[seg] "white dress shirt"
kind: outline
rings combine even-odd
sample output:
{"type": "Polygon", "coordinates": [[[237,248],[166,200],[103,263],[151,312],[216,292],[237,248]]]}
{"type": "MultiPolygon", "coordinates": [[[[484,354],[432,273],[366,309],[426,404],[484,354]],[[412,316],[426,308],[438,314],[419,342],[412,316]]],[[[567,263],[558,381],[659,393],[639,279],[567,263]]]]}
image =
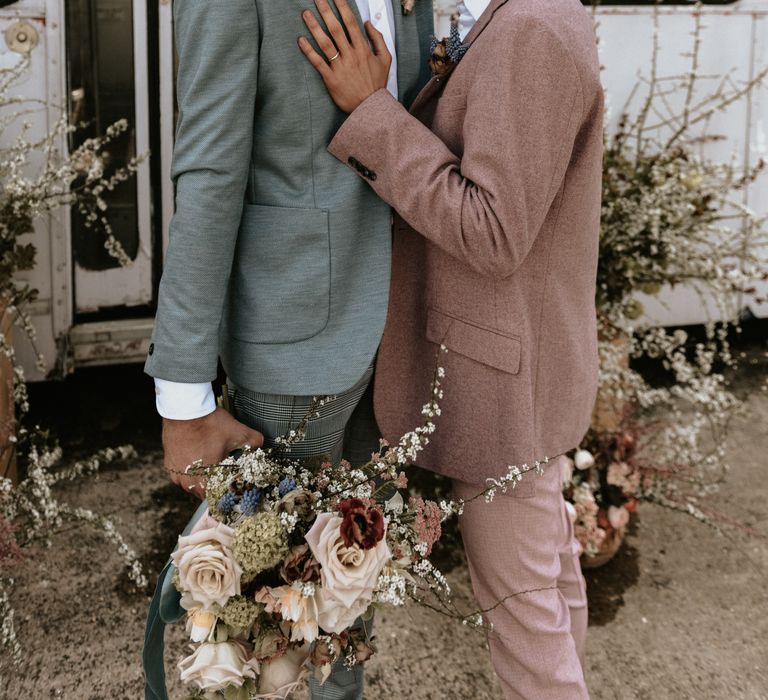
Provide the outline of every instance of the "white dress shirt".
{"type": "Polygon", "coordinates": [[[395,46],[395,30],[392,0],[355,0],[363,22],[370,21],[377,30],[381,32],[392,58],[387,87],[388,91],[396,98],[398,97],[397,68],[397,58],[395,46]]]}
{"type": "Polygon", "coordinates": [[[460,38],[463,40],[474,25],[476,21],[484,11],[490,3],[490,0],[459,0],[458,5],[460,38]]]}
{"type": "MultiPolygon", "coordinates": [[[[211,383],[181,383],[155,378],[156,406],[161,417],[178,420],[189,420],[202,417],[213,412],[217,406],[211,383]]],[[[395,28],[393,10],[393,0],[356,0],[362,21],[370,21],[377,30],[382,33],[387,47],[392,55],[392,60],[387,87],[388,91],[396,98],[398,97],[397,70],[397,57],[395,47],[395,28]]]]}

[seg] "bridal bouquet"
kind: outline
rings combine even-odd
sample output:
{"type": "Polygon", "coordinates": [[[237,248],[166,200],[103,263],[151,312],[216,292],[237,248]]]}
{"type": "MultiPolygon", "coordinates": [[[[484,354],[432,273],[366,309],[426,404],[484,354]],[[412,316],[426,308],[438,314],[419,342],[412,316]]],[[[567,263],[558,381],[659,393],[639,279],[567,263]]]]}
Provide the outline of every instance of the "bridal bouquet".
{"type": "MultiPolygon", "coordinates": [[[[293,691],[313,666],[321,681],[327,679],[333,663],[340,659],[350,666],[365,662],[375,651],[374,643],[355,622],[369,617],[376,606],[397,606],[430,592],[446,609],[451,607],[448,583],[428,559],[434,543],[440,538],[443,519],[455,513],[455,504],[430,502],[404,493],[408,481],[403,470],[428,443],[439,410],[441,368],[436,369],[430,402],[423,407],[424,424],[390,447],[385,443],[365,466],[289,460],[290,445],[302,438],[309,416],[272,450],[248,449],[213,466],[192,465],[187,471],[207,477],[207,510],[188,536],[182,536],[172,557],[176,570],[173,580],[187,614],[187,626],[193,652],[179,663],[181,679],[193,689],[192,698],[283,698],[293,691]]],[[[481,625],[480,615],[465,620],[481,625]]]]}

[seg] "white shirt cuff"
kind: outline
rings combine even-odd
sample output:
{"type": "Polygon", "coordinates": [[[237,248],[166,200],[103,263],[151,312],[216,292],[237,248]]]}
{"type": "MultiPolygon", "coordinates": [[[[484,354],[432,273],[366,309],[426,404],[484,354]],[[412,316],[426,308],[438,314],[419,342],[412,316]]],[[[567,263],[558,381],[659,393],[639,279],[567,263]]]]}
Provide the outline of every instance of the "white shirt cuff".
{"type": "Polygon", "coordinates": [[[156,403],[157,411],[162,417],[175,420],[190,420],[206,416],[216,410],[216,402],[211,382],[197,383],[181,383],[155,378],[156,403]]]}

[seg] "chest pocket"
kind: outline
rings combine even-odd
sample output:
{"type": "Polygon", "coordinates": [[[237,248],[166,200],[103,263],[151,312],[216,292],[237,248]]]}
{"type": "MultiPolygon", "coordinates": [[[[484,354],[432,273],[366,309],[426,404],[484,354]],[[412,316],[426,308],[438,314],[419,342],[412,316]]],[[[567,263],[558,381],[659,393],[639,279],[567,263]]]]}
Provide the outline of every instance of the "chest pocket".
{"type": "Polygon", "coordinates": [[[330,312],[331,260],[329,222],[329,213],[325,210],[246,205],[240,228],[230,283],[231,296],[229,334],[239,340],[255,343],[292,343],[308,339],[320,333],[328,324],[330,312]]]}

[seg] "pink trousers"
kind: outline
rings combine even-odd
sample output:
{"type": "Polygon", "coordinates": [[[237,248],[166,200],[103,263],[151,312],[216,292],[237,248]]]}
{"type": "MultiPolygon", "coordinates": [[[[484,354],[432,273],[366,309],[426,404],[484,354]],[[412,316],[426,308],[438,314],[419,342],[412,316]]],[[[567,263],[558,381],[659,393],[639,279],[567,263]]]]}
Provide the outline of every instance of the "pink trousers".
{"type": "MultiPolygon", "coordinates": [[[[561,491],[563,457],[548,462],[543,475],[527,472],[517,487],[506,494],[498,493],[490,504],[480,499],[466,506],[460,524],[475,596],[482,609],[495,608],[484,616],[493,626],[489,641],[492,661],[507,700],[581,700],[589,697],[582,668],[586,641],[587,607],[585,584],[581,571],[572,525],[567,513],[561,491]]],[[[482,487],[454,481],[454,496],[468,500],[477,494],[482,487]]]]}

